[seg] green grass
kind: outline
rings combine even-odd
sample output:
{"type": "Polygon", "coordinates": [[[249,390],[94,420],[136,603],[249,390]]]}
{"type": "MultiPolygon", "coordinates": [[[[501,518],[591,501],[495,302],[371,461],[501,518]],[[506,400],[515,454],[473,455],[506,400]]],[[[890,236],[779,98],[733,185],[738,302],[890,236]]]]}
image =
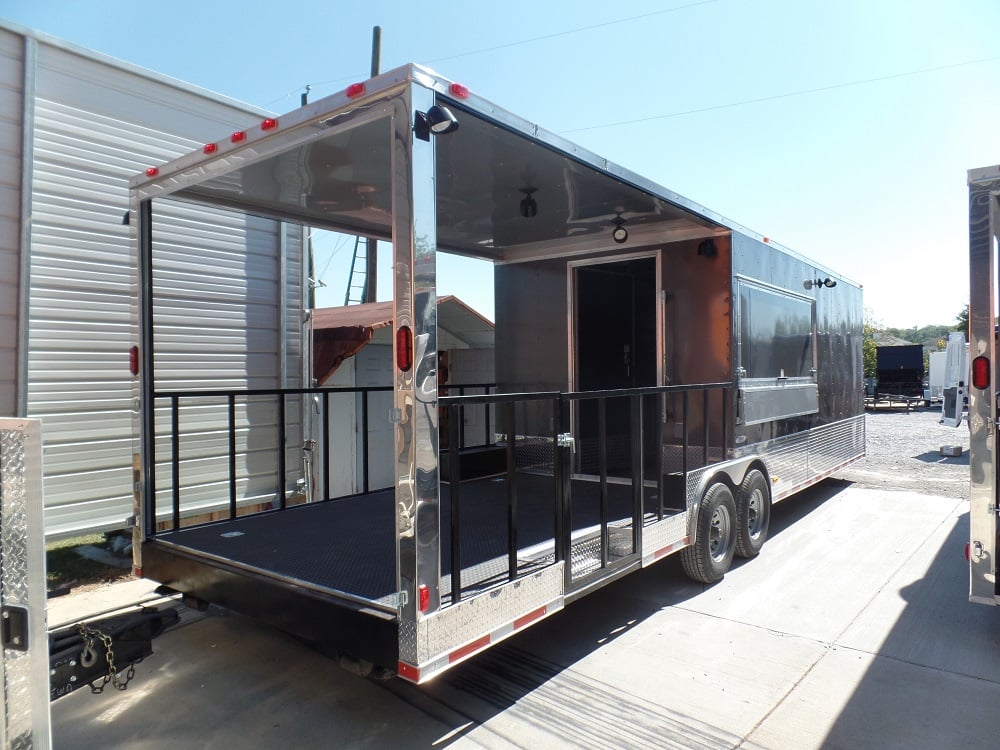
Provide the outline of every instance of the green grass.
{"type": "Polygon", "coordinates": [[[107,539],[104,534],[93,534],[52,542],[46,545],[47,581],[49,590],[83,585],[118,579],[129,575],[129,571],[84,558],[76,553],[76,548],[83,545],[91,545],[105,548],[107,539]]]}

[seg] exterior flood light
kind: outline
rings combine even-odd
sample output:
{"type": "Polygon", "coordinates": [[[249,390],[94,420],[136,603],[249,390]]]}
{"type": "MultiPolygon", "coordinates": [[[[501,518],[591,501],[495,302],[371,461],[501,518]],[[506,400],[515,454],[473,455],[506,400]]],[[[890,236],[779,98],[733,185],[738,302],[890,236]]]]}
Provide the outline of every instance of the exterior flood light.
{"type": "Polygon", "coordinates": [[[837,286],[837,281],[827,277],[825,278],[808,279],[803,282],[803,286],[807,291],[814,287],[819,288],[832,288],[837,286]]]}
{"type": "Polygon", "coordinates": [[[459,125],[458,121],[448,108],[438,105],[434,105],[425,113],[417,111],[415,115],[414,126],[414,135],[421,140],[430,141],[430,135],[439,135],[449,133],[458,129],[459,125]]]}

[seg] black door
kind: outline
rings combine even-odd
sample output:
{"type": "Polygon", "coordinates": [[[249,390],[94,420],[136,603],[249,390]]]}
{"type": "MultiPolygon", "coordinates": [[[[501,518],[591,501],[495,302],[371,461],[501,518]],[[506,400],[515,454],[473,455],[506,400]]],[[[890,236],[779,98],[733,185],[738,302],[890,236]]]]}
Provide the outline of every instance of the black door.
{"type": "MultiPolygon", "coordinates": [[[[576,386],[579,391],[614,390],[656,385],[656,265],[654,257],[635,260],[579,267],[576,272],[576,386]]],[[[630,467],[632,429],[628,398],[606,400],[606,426],[605,435],[609,473],[626,476],[630,467]]],[[[583,473],[597,473],[599,442],[597,401],[582,401],[578,413],[578,434],[581,451],[579,467],[583,473]]]]}

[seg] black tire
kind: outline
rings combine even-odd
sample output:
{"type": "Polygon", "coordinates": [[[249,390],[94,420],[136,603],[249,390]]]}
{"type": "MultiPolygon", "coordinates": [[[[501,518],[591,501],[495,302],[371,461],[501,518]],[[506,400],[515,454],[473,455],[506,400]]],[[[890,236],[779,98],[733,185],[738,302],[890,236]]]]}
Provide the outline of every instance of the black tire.
{"type": "Polygon", "coordinates": [[[770,488],[766,479],[761,471],[754,469],[746,474],[737,493],[736,501],[738,525],[737,530],[736,554],[744,558],[753,558],[759,554],[767,538],[769,527],[771,504],[770,488]]]}
{"type": "Polygon", "coordinates": [[[710,485],[704,494],[699,509],[696,524],[696,535],[694,543],[681,551],[681,560],[685,572],[692,580],[711,585],[722,579],[731,565],[735,551],[737,531],[737,515],[735,501],[728,486],[721,482],[710,485]]]}

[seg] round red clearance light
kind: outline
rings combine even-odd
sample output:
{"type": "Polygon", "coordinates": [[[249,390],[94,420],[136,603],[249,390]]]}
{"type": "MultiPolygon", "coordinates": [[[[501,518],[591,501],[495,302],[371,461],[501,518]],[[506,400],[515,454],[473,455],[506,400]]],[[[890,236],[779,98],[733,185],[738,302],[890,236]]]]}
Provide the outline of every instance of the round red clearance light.
{"type": "Polygon", "coordinates": [[[407,372],[412,368],[413,360],[413,340],[412,331],[409,326],[401,326],[396,333],[396,360],[397,368],[403,372],[407,372]]]}
{"type": "Polygon", "coordinates": [[[261,130],[269,130],[277,128],[278,124],[278,120],[273,118],[265,118],[261,124],[261,130]]]}
{"type": "Polygon", "coordinates": [[[459,83],[451,83],[449,87],[449,91],[454,96],[461,99],[466,99],[470,96],[469,88],[459,83]]]}
{"type": "Polygon", "coordinates": [[[218,148],[217,144],[213,143],[211,143],[204,145],[203,150],[204,154],[211,154],[216,152],[218,148]]]}
{"type": "Polygon", "coordinates": [[[355,98],[364,94],[365,92],[365,83],[355,83],[348,86],[345,92],[348,98],[355,98]]]}
{"type": "Polygon", "coordinates": [[[241,142],[245,140],[247,135],[245,131],[236,131],[231,135],[230,139],[233,143],[237,143],[241,142]]]}
{"type": "Polygon", "coordinates": [[[990,364],[989,360],[986,356],[980,355],[973,360],[971,365],[972,375],[972,385],[978,389],[985,389],[989,387],[990,383],[990,364]]]}
{"type": "Polygon", "coordinates": [[[145,170],[145,175],[148,177],[156,177],[159,173],[159,169],[155,167],[150,167],[145,170]]]}

